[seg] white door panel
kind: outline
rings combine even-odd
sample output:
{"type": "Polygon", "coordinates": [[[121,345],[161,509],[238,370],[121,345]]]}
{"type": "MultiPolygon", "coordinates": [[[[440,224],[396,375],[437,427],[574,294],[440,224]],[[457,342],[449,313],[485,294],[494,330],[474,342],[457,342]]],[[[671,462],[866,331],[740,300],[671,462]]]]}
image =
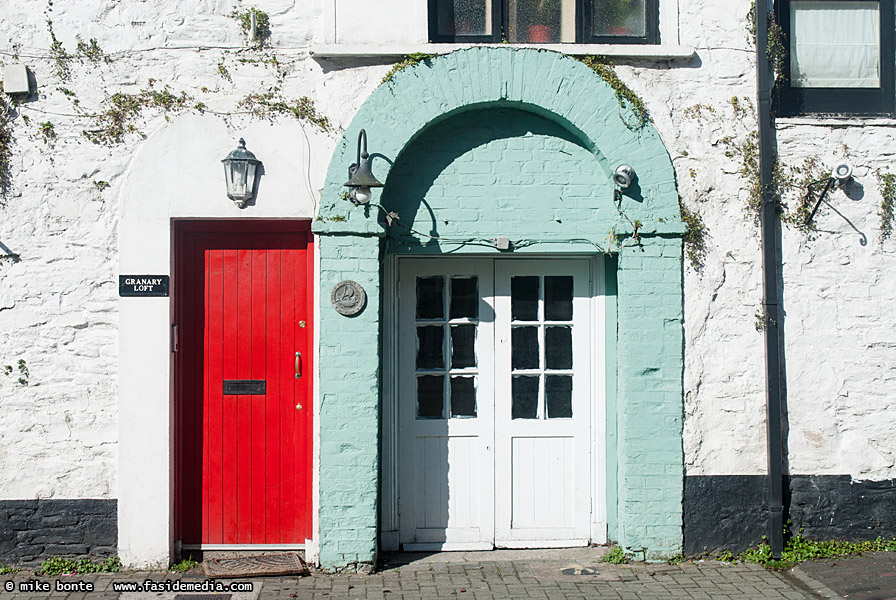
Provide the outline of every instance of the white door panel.
{"type": "Polygon", "coordinates": [[[563,540],[572,545],[586,544],[590,538],[590,422],[591,416],[590,347],[590,303],[589,262],[584,260],[521,260],[497,262],[495,279],[496,337],[495,367],[496,389],[506,390],[495,397],[496,497],[496,546],[538,546],[550,541],[563,540]]]}
{"type": "Polygon", "coordinates": [[[468,550],[494,547],[493,459],[493,354],[492,266],[484,261],[450,260],[402,260],[399,271],[399,538],[406,550],[468,550]]]}

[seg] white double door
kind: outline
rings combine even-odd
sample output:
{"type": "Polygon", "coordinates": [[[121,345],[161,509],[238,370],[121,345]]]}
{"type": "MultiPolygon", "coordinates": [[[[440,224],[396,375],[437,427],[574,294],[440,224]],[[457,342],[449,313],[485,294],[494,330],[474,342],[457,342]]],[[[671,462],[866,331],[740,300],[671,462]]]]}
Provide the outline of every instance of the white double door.
{"type": "Polygon", "coordinates": [[[592,316],[591,263],[586,259],[402,259],[399,266],[398,408],[399,540],[405,550],[461,550],[500,547],[552,547],[586,545],[592,539],[592,316]]]}

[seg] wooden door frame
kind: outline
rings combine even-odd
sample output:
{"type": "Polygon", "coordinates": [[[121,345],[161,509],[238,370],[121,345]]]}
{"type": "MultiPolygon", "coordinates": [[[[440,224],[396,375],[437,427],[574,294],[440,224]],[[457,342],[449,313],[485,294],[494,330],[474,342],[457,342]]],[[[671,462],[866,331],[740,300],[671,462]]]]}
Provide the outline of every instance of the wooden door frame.
{"type": "MultiPolygon", "coordinates": [[[[615,314],[607,310],[606,256],[584,253],[536,253],[497,257],[493,254],[470,253],[443,257],[450,258],[521,260],[544,259],[588,259],[591,279],[591,314],[590,337],[592,362],[591,375],[591,503],[591,544],[603,544],[608,542],[609,497],[616,498],[616,490],[607,488],[616,478],[608,476],[609,458],[607,450],[608,436],[616,436],[616,423],[608,421],[608,376],[607,366],[610,361],[607,317],[615,314]]],[[[383,263],[382,326],[383,341],[381,359],[383,374],[382,385],[380,499],[378,539],[381,551],[399,551],[399,459],[398,446],[399,436],[398,385],[399,377],[398,342],[399,304],[397,294],[400,260],[437,260],[441,255],[400,254],[390,254],[383,263]]]]}
{"type": "MultiPolygon", "coordinates": [[[[307,274],[308,296],[312,311],[311,320],[313,324],[312,342],[308,350],[308,362],[313,367],[307,370],[308,377],[312,377],[310,398],[315,400],[316,370],[315,352],[317,331],[316,314],[316,264],[315,241],[311,231],[311,221],[306,219],[171,219],[172,268],[171,289],[173,311],[170,332],[173,370],[172,377],[173,442],[174,446],[172,507],[173,513],[173,534],[176,551],[183,548],[183,439],[186,432],[183,425],[183,378],[185,353],[177,351],[178,339],[176,328],[186,308],[186,294],[181,292],[186,271],[184,265],[185,243],[189,235],[207,233],[217,234],[236,233],[295,233],[307,236],[308,246],[305,269],[307,274]]],[[[305,549],[307,544],[221,544],[221,549],[305,549]]],[[[312,535],[317,536],[316,522],[317,498],[315,493],[317,460],[312,458],[312,476],[311,505],[312,535]]],[[[317,424],[316,411],[312,413],[311,438],[312,456],[316,456],[316,430],[317,424]]],[[[216,545],[203,544],[203,549],[214,550],[216,545]]]]}

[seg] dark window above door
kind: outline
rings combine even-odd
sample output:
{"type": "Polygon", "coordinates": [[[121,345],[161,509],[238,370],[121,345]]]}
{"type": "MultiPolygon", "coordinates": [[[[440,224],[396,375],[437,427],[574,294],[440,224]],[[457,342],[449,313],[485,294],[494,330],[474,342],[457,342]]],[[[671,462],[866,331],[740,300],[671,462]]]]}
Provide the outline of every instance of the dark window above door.
{"type": "Polygon", "coordinates": [[[444,43],[453,42],[531,44],[566,43],[623,44],[658,44],[658,0],[429,0],[429,15],[430,41],[444,43]]]}

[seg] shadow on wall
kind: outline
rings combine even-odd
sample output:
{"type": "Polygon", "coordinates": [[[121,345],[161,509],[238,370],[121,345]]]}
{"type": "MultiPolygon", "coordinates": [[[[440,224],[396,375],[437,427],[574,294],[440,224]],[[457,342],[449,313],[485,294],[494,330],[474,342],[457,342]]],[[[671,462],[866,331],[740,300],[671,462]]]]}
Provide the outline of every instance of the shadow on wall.
{"type": "MultiPolygon", "coordinates": [[[[479,230],[488,229],[488,223],[499,223],[501,209],[540,208],[546,219],[554,217],[553,208],[577,207],[576,198],[565,198],[564,186],[583,182],[592,191],[598,179],[605,180],[605,175],[583,142],[562,126],[544,117],[520,109],[496,107],[471,110],[434,125],[409,144],[395,161],[382,196],[383,207],[400,215],[402,224],[430,236],[468,236],[473,227],[465,227],[464,223],[475,221],[479,230]],[[582,169],[583,162],[591,168],[582,169]]],[[[408,239],[410,245],[438,244],[435,240],[423,241],[408,239]]],[[[572,195],[585,192],[577,189],[572,195]]]]}

